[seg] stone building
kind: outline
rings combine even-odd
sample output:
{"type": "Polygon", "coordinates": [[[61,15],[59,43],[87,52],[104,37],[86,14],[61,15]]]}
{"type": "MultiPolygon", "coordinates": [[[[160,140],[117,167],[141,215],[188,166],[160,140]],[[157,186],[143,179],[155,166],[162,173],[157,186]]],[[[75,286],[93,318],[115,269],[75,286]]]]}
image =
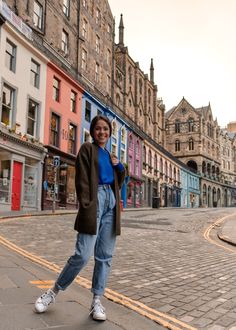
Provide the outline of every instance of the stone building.
{"type": "Polygon", "coordinates": [[[20,0],[16,1],[10,0],[4,0],[10,8],[18,16],[32,29],[33,33],[32,41],[38,48],[58,65],[72,76],[85,88],[104,102],[108,102],[111,97],[112,68],[114,29],[113,17],[107,0],[97,1],[79,0],[30,0],[26,1],[20,0]]]}
{"type": "Polygon", "coordinates": [[[177,106],[166,112],[166,149],[173,155],[178,158],[190,168],[192,172],[199,174],[201,179],[201,187],[200,206],[228,206],[234,204],[235,179],[232,171],[233,163],[232,143],[222,132],[216,120],[214,121],[210,104],[206,107],[194,108],[188,101],[183,98],[177,106]],[[225,167],[221,165],[225,163],[225,167]]]}
{"type": "Polygon", "coordinates": [[[124,44],[124,29],[123,18],[121,14],[119,26],[119,40],[115,47],[114,58],[115,56],[114,73],[114,93],[113,97],[114,105],[118,111],[124,114],[136,124],[139,129],[143,131],[156,142],[163,145],[164,112],[165,108],[162,102],[162,100],[157,98],[158,89],[154,82],[154,70],[153,61],[151,58],[150,71],[150,79],[140,68],[139,63],[134,61],[129,54],[128,49],[124,44]]]}

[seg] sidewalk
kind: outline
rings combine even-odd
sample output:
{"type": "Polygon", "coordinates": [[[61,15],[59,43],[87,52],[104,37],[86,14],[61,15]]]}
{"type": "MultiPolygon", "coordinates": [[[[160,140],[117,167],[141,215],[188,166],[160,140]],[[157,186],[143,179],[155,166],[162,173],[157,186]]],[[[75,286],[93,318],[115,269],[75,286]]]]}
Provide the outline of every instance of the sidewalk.
{"type": "Polygon", "coordinates": [[[229,219],[225,221],[221,227],[219,229],[217,233],[218,237],[219,238],[224,241],[232,245],[236,246],[236,218],[229,218],[229,219]]]}
{"type": "Polygon", "coordinates": [[[48,312],[41,314],[34,313],[34,301],[45,289],[38,288],[39,282],[43,280],[52,283],[56,276],[56,274],[37,265],[20,256],[0,245],[0,330],[29,330],[38,329],[42,330],[47,329],[70,330],[90,330],[94,329],[111,330],[134,330],[163,330],[163,327],[141,315],[129,309],[103,298],[102,302],[106,309],[107,313],[107,322],[96,322],[88,315],[92,297],[90,290],[82,288],[77,284],[72,284],[66,291],[59,294],[56,303],[49,307],[48,312]]]}

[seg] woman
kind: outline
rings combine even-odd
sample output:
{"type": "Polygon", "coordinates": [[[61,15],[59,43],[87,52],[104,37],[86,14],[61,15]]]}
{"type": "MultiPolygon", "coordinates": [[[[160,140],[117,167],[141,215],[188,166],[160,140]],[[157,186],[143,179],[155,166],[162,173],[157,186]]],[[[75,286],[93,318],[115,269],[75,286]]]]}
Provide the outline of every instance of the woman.
{"type": "Polygon", "coordinates": [[[60,290],[65,290],[72,282],[86,264],[93,253],[95,262],[94,267],[92,283],[92,287],[93,299],[90,313],[95,320],[106,320],[105,310],[100,301],[100,298],[104,293],[114,251],[116,236],[120,234],[120,208],[119,191],[125,178],[125,171],[124,167],[115,156],[110,154],[105,147],[111,135],[111,124],[107,117],[99,115],[93,118],[90,128],[90,133],[93,139],[93,143],[87,142],[82,145],[78,154],[76,161],[76,177],[75,179],[76,191],[79,203],[79,210],[75,222],[74,229],[78,231],[74,255],[69,258],[65,266],[54,285],[54,286],[37,299],[35,303],[35,308],[38,313],[45,312],[50,304],[55,302],[55,298],[60,290]]]}

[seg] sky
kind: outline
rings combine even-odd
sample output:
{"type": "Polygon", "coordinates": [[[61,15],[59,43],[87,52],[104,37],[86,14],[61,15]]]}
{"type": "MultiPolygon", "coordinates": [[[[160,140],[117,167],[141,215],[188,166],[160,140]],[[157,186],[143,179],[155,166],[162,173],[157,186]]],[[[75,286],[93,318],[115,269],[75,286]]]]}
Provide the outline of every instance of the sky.
{"type": "Polygon", "coordinates": [[[112,0],[108,0],[116,23],[116,34],[115,41],[118,42],[118,28],[121,14],[123,14],[124,30],[124,43],[128,48],[129,54],[134,61],[139,63],[141,70],[145,73],[149,74],[151,58],[153,58],[155,72],[154,79],[158,89],[158,97],[162,98],[167,111],[178,104],[183,97],[195,108],[206,106],[210,103],[213,117],[223,129],[230,121],[236,121],[236,0],[112,0]]]}

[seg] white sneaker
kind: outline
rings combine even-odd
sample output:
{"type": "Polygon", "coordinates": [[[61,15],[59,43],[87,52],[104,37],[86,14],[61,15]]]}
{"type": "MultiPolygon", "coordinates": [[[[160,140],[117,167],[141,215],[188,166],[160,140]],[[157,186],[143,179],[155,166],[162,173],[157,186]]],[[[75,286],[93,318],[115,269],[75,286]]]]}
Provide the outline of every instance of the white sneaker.
{"type": "Polygon", "coordinates": [[[95,320],[105,321],[106,320],[106,316],[105,309],[102,305],[99,299],[94,299],[91,306],[90,316],[91,314],[93,318],[95,320]]]}
{"type": "Polygon", "coordinates": [[[37,299],[35,303],[35,309],[37,313],[41,313],[45,312],[50,304],[55,302],[55,299],[56,295],[50,288],[49,290],[45,292],[42,296],[37,299]]]}

